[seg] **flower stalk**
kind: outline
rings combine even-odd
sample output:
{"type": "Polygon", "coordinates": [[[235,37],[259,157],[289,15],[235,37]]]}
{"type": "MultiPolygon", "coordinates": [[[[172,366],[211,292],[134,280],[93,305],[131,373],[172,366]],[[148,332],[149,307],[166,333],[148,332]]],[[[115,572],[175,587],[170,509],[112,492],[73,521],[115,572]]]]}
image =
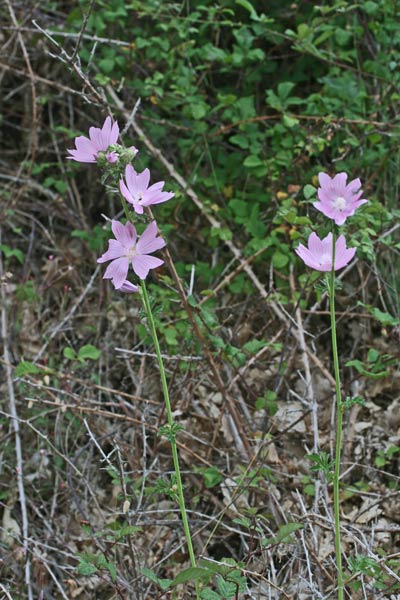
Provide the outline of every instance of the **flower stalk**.
{"type": "Polygon", "coordinates": [[[335,312],[335,263],[336,233],[333,231],[332,240],[332,268],[330,273],[329,282],[330,311],[332,346],[336,394],[336,433],[335,456],[335,462],[333,483],[334,493],[334,519],[336,560],[338,575],[338,600],[343,600],[344,588],[344,582],[342,564],[340,524],[340,472],[341,456],[342,434],[342,423],[343,417],[339,365],[337,343],[335,312]]]}
{"type": "MultiPolygon", "coordinates": [[[[169,430],[170,435],[167,436],[170,442],[176,481],[176,494],[178,501],[190,559],[191,566],[196,568],[196,563],[191,536],[187,515],[183,491],[176,439],[176,428],[172,412],[167,381],[157,333],[145,282],[143,279],[140,286],[142,300],[146,313],[157,357],[166,411],[169,430]]],[[[198,581],[196,579],[196,597],[200,599],[199,592],[198,581]]]]}

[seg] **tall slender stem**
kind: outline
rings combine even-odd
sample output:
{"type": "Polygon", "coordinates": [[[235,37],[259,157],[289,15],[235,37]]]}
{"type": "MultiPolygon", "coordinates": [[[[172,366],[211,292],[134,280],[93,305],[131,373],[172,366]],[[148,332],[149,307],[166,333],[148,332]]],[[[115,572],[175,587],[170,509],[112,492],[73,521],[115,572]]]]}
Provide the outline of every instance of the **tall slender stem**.
{"type": "Polygon", "coordinates": [[[330,301],[330,311],[331,325],[332,345],[336,391],[336,438],[335,459],[334,478],[333,482],[334,490],[334,509],[335,543],[336,559],[338,574],[338,600],[343,600],[344,594],[344,582],[342,566],[341,541],[340,530],[340,504],[339,487],[342,439],[342,420],[343,416],[342,407],[339,366],[336,331],[335,308],[335,262],[336,234],[334,230],[332,237],[332,269],[330,275],[329,291],[330,301]]]}
{"type": "MultiPolygon", "coordinates": [[[[169,440],[171,444],[172,455],[175,473],[178,502],[180,507],[181,516],[185,534],[191,565],[192,567],[196,567],[196,563],[185,505],[182,482],[179,463],[177,445],[173,429],[174,423],[165,371],[155,324],[145,283],[143,280],[141,283],[141,293],[156,352],[159,367],[168,423],[170,430],[169,440]]],[[[198,582],[196,579],[196,595],[199,599],[199,593],[198,582]]]]}

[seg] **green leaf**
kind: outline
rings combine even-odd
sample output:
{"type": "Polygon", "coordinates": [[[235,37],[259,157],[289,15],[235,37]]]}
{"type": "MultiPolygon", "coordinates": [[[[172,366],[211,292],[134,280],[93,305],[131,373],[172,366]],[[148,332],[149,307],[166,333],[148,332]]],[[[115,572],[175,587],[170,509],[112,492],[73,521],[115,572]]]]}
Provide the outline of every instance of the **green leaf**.
{"type": "Polygon", "coordinates": [[[379,321],[382,325],[387,326],[396,326],[400,323],[400,319],[397,318],[386,312],[384,312],[377,308],[372,308],[370,312],[371,312],[372,316],[379,321]]]}
{"type": "Polygon", "coordinates": [[[292,128],[298,125],[299,124],[299,120],[297,118],[286,115],[283,116],[283,121],[284,125],[288,127],[288,128],[292,128]]]}
{"type": "Polygon", "coordinates": [[[110,562],[107,562],[106,567],[110,574],[112,582],[116,581],[117,577],[117,573],[116,568],[114,564],[110,562]]]}
{"type": "Polygon", "coordinates": [[[229,140],[232,144],[234,144],[238,146],[242,149],[247,149],[249,146],[250,141],[249,138],[241,134],[237,134],[230,137],[229,140]]]}
{"type": "Polygon", "coordinates": [[[98,567],[92,564],[85,561],[83,561],[79,563],[78,568],[78,573],[81,575],[85,576],[89,576],[94,574],[98,572],[98,567]]]}
{"type": "Polygon", "coordinates": [[[175,586],[184,583],[188,581],[193,581],[201,579],[208,578],[209,579],[212,574],[209,570],[199,567],[189,567],[189,568],[182,570],[172,581],[171,585],[175,586]]]}
{"type": "Polygon", "coordinates": [[[8,246],[4,244],[0,244],[0,249],[4,254],[6,258],[12,257],[14,256],[22,265],[24,261],[24,255],[22,251],[18,249],[13,249],[8,246]]]}
{"type": "Polygon", "coordinates": [[[96,360],[100,357],[101,353],[99,349],[94,346],[90,344],[81,347],[78,352],[78,359],[81,360],[91,359],[92,360],[96,360]]]}
{"type": "Polygon", "coordinates": [[[192,115],[194,119],[199,120],[201,119],[207,114],[208,110],[208,106],[204,103],[195,103],[190,105],[190,107],[192,115]]]}
{"type": "MultiPolygon", "coordinates": [[[[292,533],[304,527],[302,523],[289,522],[280,527],[277,534],[274,537],[262,540],[262,545],[267,546],[279,543],[287,543],[291,541],[290,537],[292,533]]],[[[312,469],[310,470],[320,470],[319,466],[318,468],[312,469]]],[[[313,456],[317,457],[317,455],[309,455],[310,457],[313,456]]]]}
{"type": "Polygon", "coordinates": [[[280,269],[284,267],[288,264],[289,260],[289,257],[285,254],[279,251],[275,251],[272,257],[272,263],[275,268],[280,269]]]}
{"type": "Polygon", "coordinates": [[[311,198],[316,196],[316,191],[317,191],[315,187],[309,184],[308,184],[304,186],[303,192],[305,197],[308,201],[311,198]]]}
{"type": "Polygon", "coordinates": [[[304,525],[302,523],[290,522],[280,527],[278,533],[276,537],[277,541],[289,541],[291,534],[298,530],[303,529],[304,525]]]}
{"type": "Polygon", "coordinates": [[[40,373],[40,369],[33,363],[26,361],[22,361],[16,366],[15,371],[15,375],[16,377],[20,377],[29,374],[36,374],[40,373]]]}
{"type": "Polygon", "coordinates": [[[237,589],[238,589],[236,584],[227,581],[220,576],[219,576],[217,580],[218,589],[223,598],[230,598],[236,594],[237,589]]]}
{"type": "Polygon", "coordinates": [[[204,477],[204,481],[206,488],[211,488],[217,485],[221,482],[223,478],[219,470],[215,466],[211,466],[213,467],[206,468],[202,473],[204,477]]]}
{"type": "Polygon", "coordinates": [[[381,371],[377,372],[368,371],[365,367],[362,361],[356,359],[346,362],[345,365],[347,367],[353,367],[361,374],[365,376],[375,380],[383,378],[388,375],[388,371],[386,370],[381,371]]]}
{"type": "Polygon", "coordinates": [[[141,569],[141,573],[149,579],[154,583],[158,585],[162,590],[166,590],[171,586],[172,582],[172,580],[168,579],[162,579],[158,578],[154,572],[149,569],[145,567],[141,569]]]}
{"type": "Polygon", "coordinates": [[[277,86],[278,95],[281,100],[284,100],[288,98],[290,93],[295,86],[295,83],[291,82],[282,82],[277,86]]]}
{"type": "Polygon", "coordinates": [[[244,161],[243,165],[248,168],[252,168],[262,166],[264,165],[264,162],[256,155],[249,155],[244,161]]]}
{"type": "Polygon", "coordinates": [[[66,347],[63,351],[63,356],[68,359],[71,360],[76,360],[76,355],[74,350],[70,347],[66,347]]]}
{"type": "Polygon", "coordinates": [[[201,600],[221,600],[221,596],[210,588],[204,588],[201,592],[200,596],[201,600]]]}
{"type": "Polygon", "coordinates": [[[250,15],[253,20],[260,20],[252,4],[247,0],[235,0],[236,4],[241,6],[247,10],[249,11],[250,15]]]}
{"type": "Polygon", "coordinates": [[[250,353],[254,354],[263,348],[267,347],[268,346],[268,342],[264,340],[259,340],[255,339],[248,342],[247,342],[243,345],[242,349],[245,350],[250,353]]]}
{"type": "Polygon", "coordinates": [[[99,67],[104,73],[109,74],[114,70],[115,66],[115,58],[109,59],[110,58],[106,58],[99,61],[99,67]]]}

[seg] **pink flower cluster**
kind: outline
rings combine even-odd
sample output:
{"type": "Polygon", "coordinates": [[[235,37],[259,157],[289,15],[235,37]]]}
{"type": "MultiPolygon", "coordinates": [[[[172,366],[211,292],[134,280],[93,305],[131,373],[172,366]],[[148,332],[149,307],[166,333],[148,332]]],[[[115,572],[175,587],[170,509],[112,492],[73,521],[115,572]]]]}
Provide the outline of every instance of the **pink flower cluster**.
{"type": "MultiPolygon", "coordinates": [[[[103,279],[111,279],[114,286],[117,290],[127,293],[137,292],[139,288],[127,279],[130,265],[139,279],[144,280],[147,276],[150,270],[159,267],[164,261],[150,254],[164,247],[166,243],[158,234],[157,224],[154,220],[147,226],[142,235],[138,236],[135,226],[129,221],[124,224],[116,220],[111,220],[111,227],[115,239],[110,239],[108,249],[96,262],[101,263],[111,261],[104,274],[103,279]]],[[[111,118],[107,116],[102,128],[89,127],[89,138],[82,136],[75,138],[75,149],[68,150],[68,159],[85,163],[97,163],[101,165],[117,163],[124,154],[124,149],[117,144],[119,133],[119,127],[117,122],[112,122],[111,118]]],[[[127,164],[125,170],[125,182],[122,177],[119,182],[120,193],[137,214],[142,215],[145,207],[165,202],[173,197],[174,193],[163,191],[164,181],[158,182],[150,185],[150,170],[145,168],[142,173],[137,173],[131,164],[127,164]]],[[[138,152],[137,148],[131,147],[129,156],[133,158],[138,152]]]]}
{"type": "MultiPolygon", "coordinates": [[[[347,184],[347,173],[340,173],[332,178],[323,172],[319,176],[318,201],[314,204],[315,208],[334,221],[338,225],[344,224],[347,218],[355,213],[356,209],[368,201],[362,198],[361,179],[356,179],[347,184]]],[[[339,270],[348,264],[354,258],[356,248],[347,248],[345,237],[341,234],[335,242],[334,265],[333,264],[333,237],[331,232],[322,241],[314,231],[308,238],[308,248],[301,243],[295,251],[300,258],[304,261],[306,265],[316,270],[323,271],[339,270]]]]}

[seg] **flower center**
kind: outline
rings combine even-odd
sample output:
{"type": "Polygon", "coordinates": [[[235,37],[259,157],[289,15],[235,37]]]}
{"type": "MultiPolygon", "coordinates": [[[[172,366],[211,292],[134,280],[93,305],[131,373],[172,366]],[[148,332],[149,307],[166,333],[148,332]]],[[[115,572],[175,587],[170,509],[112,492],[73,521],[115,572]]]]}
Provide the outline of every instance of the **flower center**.
{"type": "Polygon", "coordinates": [[[331,253],[325,253],[321,256],[320,260],[320,263],[321,265],[328,264],[332,261],[332,257],[331,253]]]}
{"type": "Polygon", "coordinates": [[[343,210],[346,206],[346,199],[343,197],[338,197],[334,200],[333,204],[334,208],[338,209],[339,211],[343,210]]]}
{"type": "Polygon", "coordinates": [[[136,245],[126,249],[126,257],[131,261],[135,255],[136,256],[138,253],[136,247],[136,245]]]}

